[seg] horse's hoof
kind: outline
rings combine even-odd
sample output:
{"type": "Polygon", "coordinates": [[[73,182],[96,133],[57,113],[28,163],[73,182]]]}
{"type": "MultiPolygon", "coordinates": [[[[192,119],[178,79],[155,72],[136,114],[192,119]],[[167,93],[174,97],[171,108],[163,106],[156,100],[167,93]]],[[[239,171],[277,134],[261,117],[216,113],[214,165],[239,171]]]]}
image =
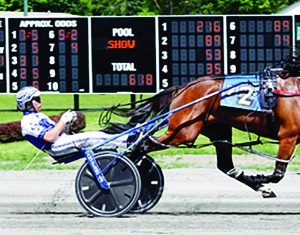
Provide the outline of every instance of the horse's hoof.
{"type": "Polygon", "coordinates": [[[272,190],[268,189],[269,190],[263,190],[262,193],[262,197],[265,198],[276,198],[277,196],[276,195],[272,190]]]}

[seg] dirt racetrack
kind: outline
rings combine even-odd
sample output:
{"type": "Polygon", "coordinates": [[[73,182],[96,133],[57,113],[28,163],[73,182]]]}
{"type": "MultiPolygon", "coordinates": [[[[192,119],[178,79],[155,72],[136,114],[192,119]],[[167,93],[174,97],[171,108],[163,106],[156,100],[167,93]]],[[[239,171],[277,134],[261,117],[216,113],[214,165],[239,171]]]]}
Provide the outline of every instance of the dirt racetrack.
{"type": "Polygon", "coordinates": [[[270,185],[277,194],[277,198],[263,199],[260,194],[231,179],[212,167],[204,168],[192,168],[163,170],[165,178],[165,187],[163,195],[158,204],[150,212],[143,214],[129,214],[119,218],[111,218],[89,217],[85,211],[80,206],[74,193],[74,180],[77,172],[72,170],[56,171],[41,170],[37,171],[0,171],[0,234],[28,234],[32,235],[39,234],[47,235],[52,234],[119,234],[125,235],[134,234],[232,234],[254,235],[295,234],[300,234],[300,175],[296,172],[289,171],[283,181],[276,185],[270,185]]]}

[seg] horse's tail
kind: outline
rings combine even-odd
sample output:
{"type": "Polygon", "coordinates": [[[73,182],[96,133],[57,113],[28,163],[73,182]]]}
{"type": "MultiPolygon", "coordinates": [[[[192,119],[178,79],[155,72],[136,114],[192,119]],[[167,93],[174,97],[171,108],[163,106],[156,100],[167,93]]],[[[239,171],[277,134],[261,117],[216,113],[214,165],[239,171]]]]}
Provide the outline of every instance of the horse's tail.
{"type": "Polygon", "coordinates": [[[112,134],[120,133],[129,129],[136,126],[137,124],[142,123],[154,116],[159,115],[168,111],[171,102],[174,95],[180,87],[171,87],[159,93],[152,97],[144,99],[131,103],[124,104],[120,104],[104,109],[100,115],[99,120],[99,126],[109,125],[101,131],[103,131],[107,133],[112,134]],[[120,123],[115,123],[111,122],[111,118],[112,114],[114,114],[121,117],[130,118],[126,124],[120,123]],[[136,105],[138,106],[135,108],[130,107],[136,105]]]}

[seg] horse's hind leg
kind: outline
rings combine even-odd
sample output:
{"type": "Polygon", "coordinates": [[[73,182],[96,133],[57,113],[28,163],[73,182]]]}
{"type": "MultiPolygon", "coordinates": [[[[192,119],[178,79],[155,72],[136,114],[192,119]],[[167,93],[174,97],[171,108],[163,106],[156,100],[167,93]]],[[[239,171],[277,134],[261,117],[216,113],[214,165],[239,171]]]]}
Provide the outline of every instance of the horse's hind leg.
{"type": "Polygon", "coordinates": [[[213,124],[208,126],[207,126],[203,129],[202,134],[208,137],[215,147],[217,156],[217,166],[219,170],[226,174],[234,169],[234,166],[232,158],[232,144],[231,146],[232,138],[232,129],[230,126],[223,124],[213,124]]]}

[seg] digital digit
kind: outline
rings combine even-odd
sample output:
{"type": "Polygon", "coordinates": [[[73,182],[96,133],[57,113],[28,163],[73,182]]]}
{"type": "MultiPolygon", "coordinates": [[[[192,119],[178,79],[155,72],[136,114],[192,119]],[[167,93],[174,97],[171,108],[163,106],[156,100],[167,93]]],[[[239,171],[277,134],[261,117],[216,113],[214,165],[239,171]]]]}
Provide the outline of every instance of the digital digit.
{"type": "Polygon", "coordinates": [[[167,51],[162,51],[162,56],[160,57],[164,60],[168,59],[168,55],[167,51]]]}
{"type": "Polygon", "coordinates": [[[58,83],[56,82],[48,82],[47,84],[49,92],[50,91],[57,91],[59,86],[58,87],[58,83]]]}
{"type": "Polygon", "coordinates": [[[229,37],[230,39],[230,44],[233,44],[231,45],[235,44],[235,41],[236,37],[235,36],[231,36],[229,37]]]}
{"type": "Polygon", "coordinates": [[[65,54],[66,52],[66,43],[64,42],[59,42],[59,54],[65,54]]]}
{"type": "Polygon", "coordinates": [[[290,30],[290,22],[287,20],[285,20],[282,22],[283,30],[281,31],[285,32],[289,32],[290,30]]]}
{"type": "Polygon", "coordinates": [[[49,51],[52,52],[54,51],[55,44],[53,43],[49,43],[49,51]]]}
{"type": "Polygon", "coordinates": [[[146,85],[151,86],[153,85],[153,75],[151,74],[146,74],[145,78],[146,76],[146,85]]]}
{"type": "Polygon", "coordinates": [[[10,59],[12,59],[12,62],[10,62],[14,65],[18,64],[18,60],[16,56],[14,56],[10,59]]]}
{"type": "Polygon", "coordinates": [[[18,77],[17,69],[13,69],[12,73],[10,74],[14,77],[18,77]]]}
{"type": "Polygon", "coordinates": [[[222,70],[221,65],[220,63],[215,63],[214,67],[215,73],[216,74],[221,75],[222,74],[222,70]]]}
{"type": "Polygon", "coordinates": [[[50,69],[49,72],[49,76],[52,78],[56,76],[56,74],[55,69],[50,69]]]}
{"type": "Polygon", "coordinates": [[[33,35],[31,37],[32,41],[37,41],[38,39],[38,30],[35,29],[31,31],[31,35],[33,35]]]}
{"type": "Polygon", "coordinates": [[[214,58],[215,61],[221,61],[222,57],[222,54],[221,49],[215,49],[214,58]]]}
{"type": "Polygon", "coordinates": [[[13,91],[17,91],[19,88],[18,87],[18,83],[16,82],[12,82],[12,89],[13,91]]]}
{"type": "Polygon", "coordinates": [[[230,73],[236,73],[236,65],[230,65],[230,73]]]}
{"type": "Polygon", "coordinates": [[[50,56],[49,59],[49,64],[51,65],[55,64],[55,57],[54,56],[50,56]]]}
{"type": "Polygon", "coordinates": [[[74,41],[78,40],[78,31],[76,29],[72,29],[71,32],[71,40],[74,41]]]}
{"type": "Polygon", "coordinates": [[[135,74],[129,74],[129,85],[134,86],[132,85],[136,85],[136,81],[135,74]]]}
{"type": "Polygon", "coordinates": [[[60,29],[59,31],[58,29],[58,36],[60,41],[64,41],[65,39],[65,30],[64,29],[60,29]]]}
{"type": "Polygon", "coordinates": [[[36,79],[34,80],[39,79],[39,69],[37,68],[33,68],[32,71],[32,75],[33,79],[36,79]]]}
{"type": "Polygon", "coordinates": [[[17,45],[15,44],[11,44],[11,52],[17,52],[17,45]]]}
{"type": "Polygon", "coordinates": [[[50,39],[54,39],[55,38],[55,34],[54,30],[50,30],[48,34],[49,38],[50,39]]]}
{"type": "Polygon", "coordinates": [[[19,29],[19,41],[25,41],[26,39],[26,31],[21,29],[20,31],[19,29]]]}
{"type": "Polygon", "coordinates": [[[162,37],[162,45],[168,45],[167,40],[168,40],[167,37],[162,37]]]}
{"type": "Polygon", "coordinates": [[[213,74],[214,70],[213,72],[213,64],[211,63],[207,63],[206,66],[206,72],[208,75],[213,74]]]}
{"type": "Polygon", "coordinates": [[[213,60],[213,58],[212,49],[206,49],[205,52],[206,56],[206,60],[209,61],[213,60]]]}
{"type": "Polygon", "coordinates": [[[203,32],[204,24],[204,22],[202,21],[197,21],[197,25],[196,30],[198,32],[203,32]]]}
{"type": "Polygon", "coordinates": [[[277,46],[281,46],[282,42],[281,44],[281,36],[277,34],[276,34],[274,38],[274,45],[277,46]]]}
{"type": "Polygon", "coordinates": [[[76,42],[72,42],[71,45],[71,53],[78,53],[78,43],[76,42]]]}
{"type": "Polygon", "coordinates": [[[236,52],[234,51],[230,51],[230,59],[236,59],[236,52]]]}
{"type": "Polygon", "coordinates": [[[221,36],[219,35],[214,35],[214,46],[216,47],[220,47],[221,45],[221,36]]]}
{"type": "Polygon", "coordinates": [[[212,46],[213,44],[213,39],[212,35],[206,35],[205,38],[205,45],[208,46],[212,46]]]}
{"type": "Polygon", "coordinates": [[[39,65],[39,57],[35,55],[32,55],[32,66],[35,67],[39,65]]]}
{"type": "Polygon", "coordinates": [[[235,30],[236,28],[236,23],[235,22],[231,22],[230,25],[230,30],[235,30]]]}
{"type": "Polygon", "coordinates": [[[219,21],[214,21],[214,32],[221,32],[221,22],[219,21]]]}
{"type": "Polygon", "coordinates": [[[20,55],[19,59],[20,57],[20,66],[21,66],[25,67],[27,64],[27,56],[25,55],[20,55]]]}
{"type": "Polygon", "coordinates": [[[38,54],[39,50],[38,43],[37,42],[33,42],[32,44],[31,42],[32,52],[34,54],[38,54]]]}
{"type": "Polygon", "coordinates": [[[283,46],[285,46],[289,47],[290,45],[290,36],[288,35],[283,35],[282,38],[283,46]]]}
{"type": "Polygon", "coordinates": [[[12,34],[12,38],[15,39],[17,38],[17,32],[16,31],[12,31],[11,34],[12,34]]]}
{"type": "Polygon", "coordinates": [[[164,65],[162,69],[162,72],[167,73],[168,73],[168,66],[166,65],[164,65]]]}
{"type": "Polygon", "coordinates": [[[162,86],[163,88],[167,88],[169,85],[168,80],[166,79],[162,79],[162,86]]]}

